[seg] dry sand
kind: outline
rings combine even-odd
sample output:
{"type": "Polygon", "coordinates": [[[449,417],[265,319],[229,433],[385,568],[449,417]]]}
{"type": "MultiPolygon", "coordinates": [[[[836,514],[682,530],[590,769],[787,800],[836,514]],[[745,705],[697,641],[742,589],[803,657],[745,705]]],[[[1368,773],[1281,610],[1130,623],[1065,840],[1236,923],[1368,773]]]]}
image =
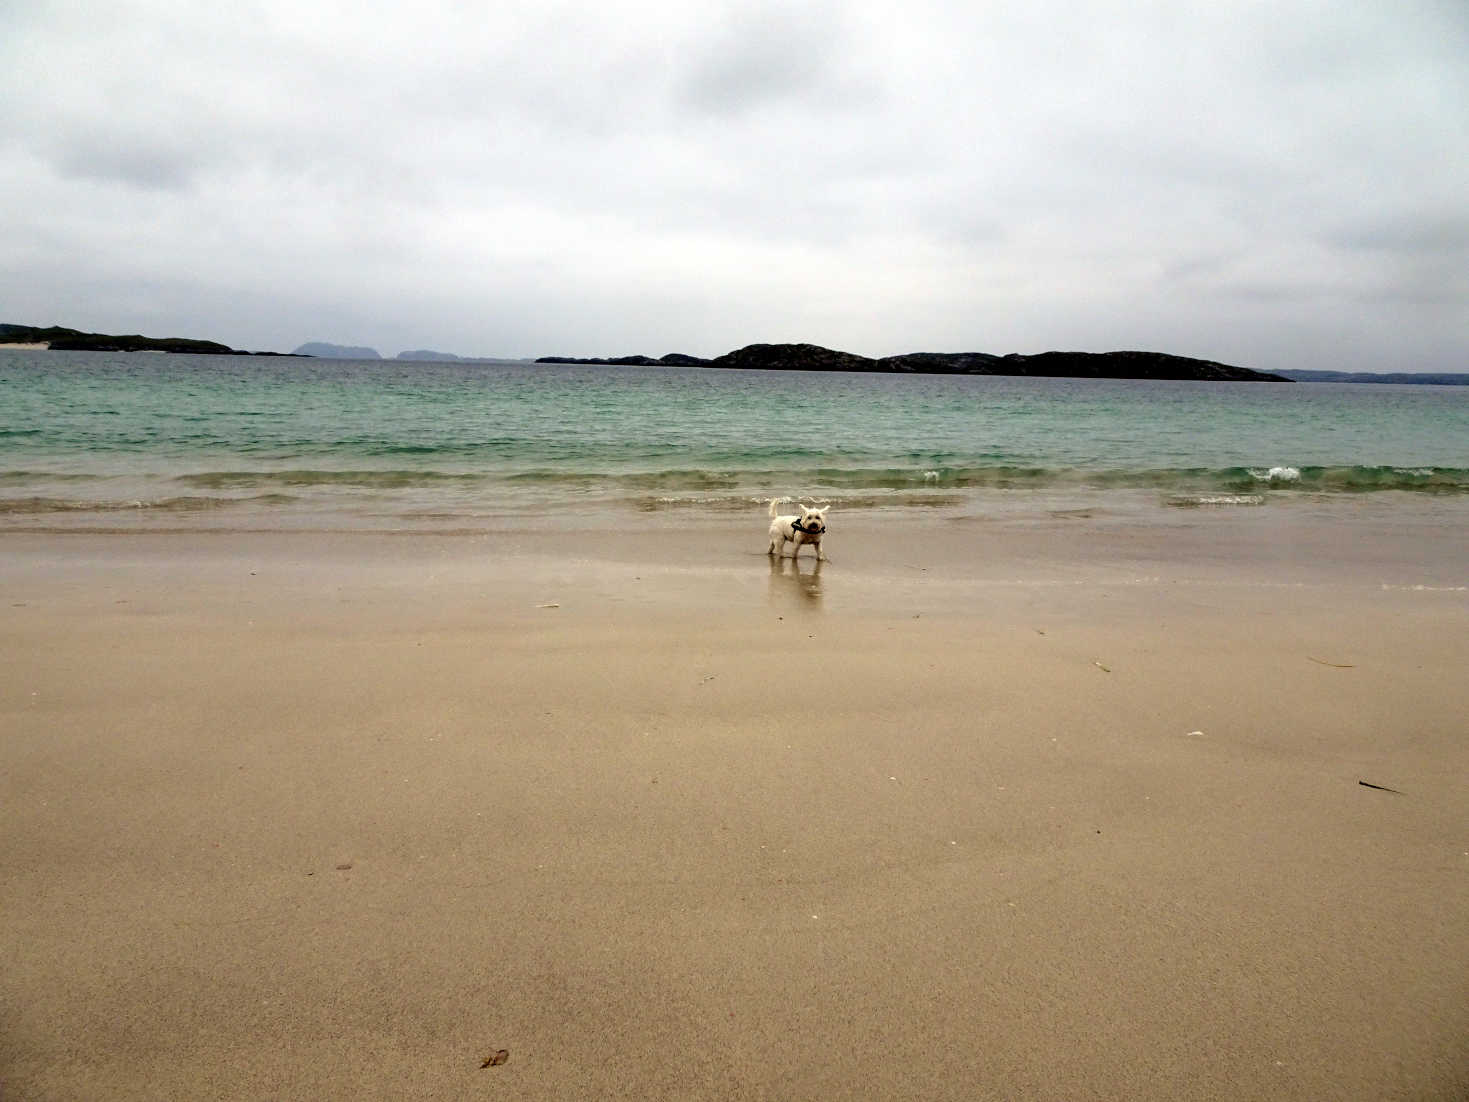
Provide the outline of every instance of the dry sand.
{"type": "Polygon", "coordinates": [[[758,527],[576,535],[0,534],[0,853],[3,859],[0,1097],[15,1098],[1463,1099],[1469,1088],[1468,594],[1454,524],[1292,518],[1173,514],[1146,532],[1079,515],[1026,526],[954,524],[898,531],[880,518],[834,526],[829,566],[767,564],[758,527]]]}

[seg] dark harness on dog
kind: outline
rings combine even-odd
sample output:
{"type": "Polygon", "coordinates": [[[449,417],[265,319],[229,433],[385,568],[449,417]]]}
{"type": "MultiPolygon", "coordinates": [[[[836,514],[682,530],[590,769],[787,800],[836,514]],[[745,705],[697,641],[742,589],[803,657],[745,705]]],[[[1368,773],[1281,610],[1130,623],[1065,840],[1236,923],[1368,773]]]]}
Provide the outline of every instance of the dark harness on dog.
{"type": "Polygon", "coordinates": [[[801,526],[801,520],[798,518],[792,520],[791,525],[794,532],[810,535],[820,534],[820,529],[806,529],[801,526]]]}

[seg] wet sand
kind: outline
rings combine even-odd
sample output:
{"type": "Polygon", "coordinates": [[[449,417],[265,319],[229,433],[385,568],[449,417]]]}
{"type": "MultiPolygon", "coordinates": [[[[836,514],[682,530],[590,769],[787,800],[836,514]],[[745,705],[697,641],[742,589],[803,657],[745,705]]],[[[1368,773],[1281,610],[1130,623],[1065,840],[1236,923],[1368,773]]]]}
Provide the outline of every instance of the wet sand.
{"type": "Polygon", "coordinates": [[[829,565],[768,563],[758,524],[554,534],[0,533],[0,852],[3,858],[0,1096],[19,1098],[448,1098],[1461,1099],[1469,1088],[1468,596],[1459,527],[1428,514],[1409,524],[1340,508],[1331,517],[1170,513],[1144,529],[1082,514],[1017,525],[834,517],[829,565]]]}

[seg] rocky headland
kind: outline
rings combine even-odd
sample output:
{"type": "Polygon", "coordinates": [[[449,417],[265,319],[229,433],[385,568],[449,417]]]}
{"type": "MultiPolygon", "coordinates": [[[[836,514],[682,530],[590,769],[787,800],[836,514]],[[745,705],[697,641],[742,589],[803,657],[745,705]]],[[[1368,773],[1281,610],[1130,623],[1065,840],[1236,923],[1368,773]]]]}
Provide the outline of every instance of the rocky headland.
{"type": "Polygon", "coordinates": [[[119,352],[150,351],[191,354],[276,356],[282,354],[273,352],[251,352],[235,349],[218,342],[177,337],[153,338],[138,334],[118,335],[85,332],[60,326],[38,327],[13,324],[0,324],[0,349],[7,345],[24,345],[62,351],[96,351],[119,352]]]}

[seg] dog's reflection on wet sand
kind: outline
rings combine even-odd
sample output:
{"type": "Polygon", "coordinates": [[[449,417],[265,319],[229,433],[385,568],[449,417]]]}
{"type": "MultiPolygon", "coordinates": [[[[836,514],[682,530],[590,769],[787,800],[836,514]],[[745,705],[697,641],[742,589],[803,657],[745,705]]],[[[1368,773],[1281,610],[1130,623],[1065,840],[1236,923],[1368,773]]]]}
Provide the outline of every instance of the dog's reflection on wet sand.
{"type": "Polygon", "coordinates": [[[794,600],[802,604],[819,605],[822,596],[821,575],[823,560],[808,559],[809,566],[804,566],[799,558],[770,557],[770,593],[772,600],[787,602],[794,600]]]}

